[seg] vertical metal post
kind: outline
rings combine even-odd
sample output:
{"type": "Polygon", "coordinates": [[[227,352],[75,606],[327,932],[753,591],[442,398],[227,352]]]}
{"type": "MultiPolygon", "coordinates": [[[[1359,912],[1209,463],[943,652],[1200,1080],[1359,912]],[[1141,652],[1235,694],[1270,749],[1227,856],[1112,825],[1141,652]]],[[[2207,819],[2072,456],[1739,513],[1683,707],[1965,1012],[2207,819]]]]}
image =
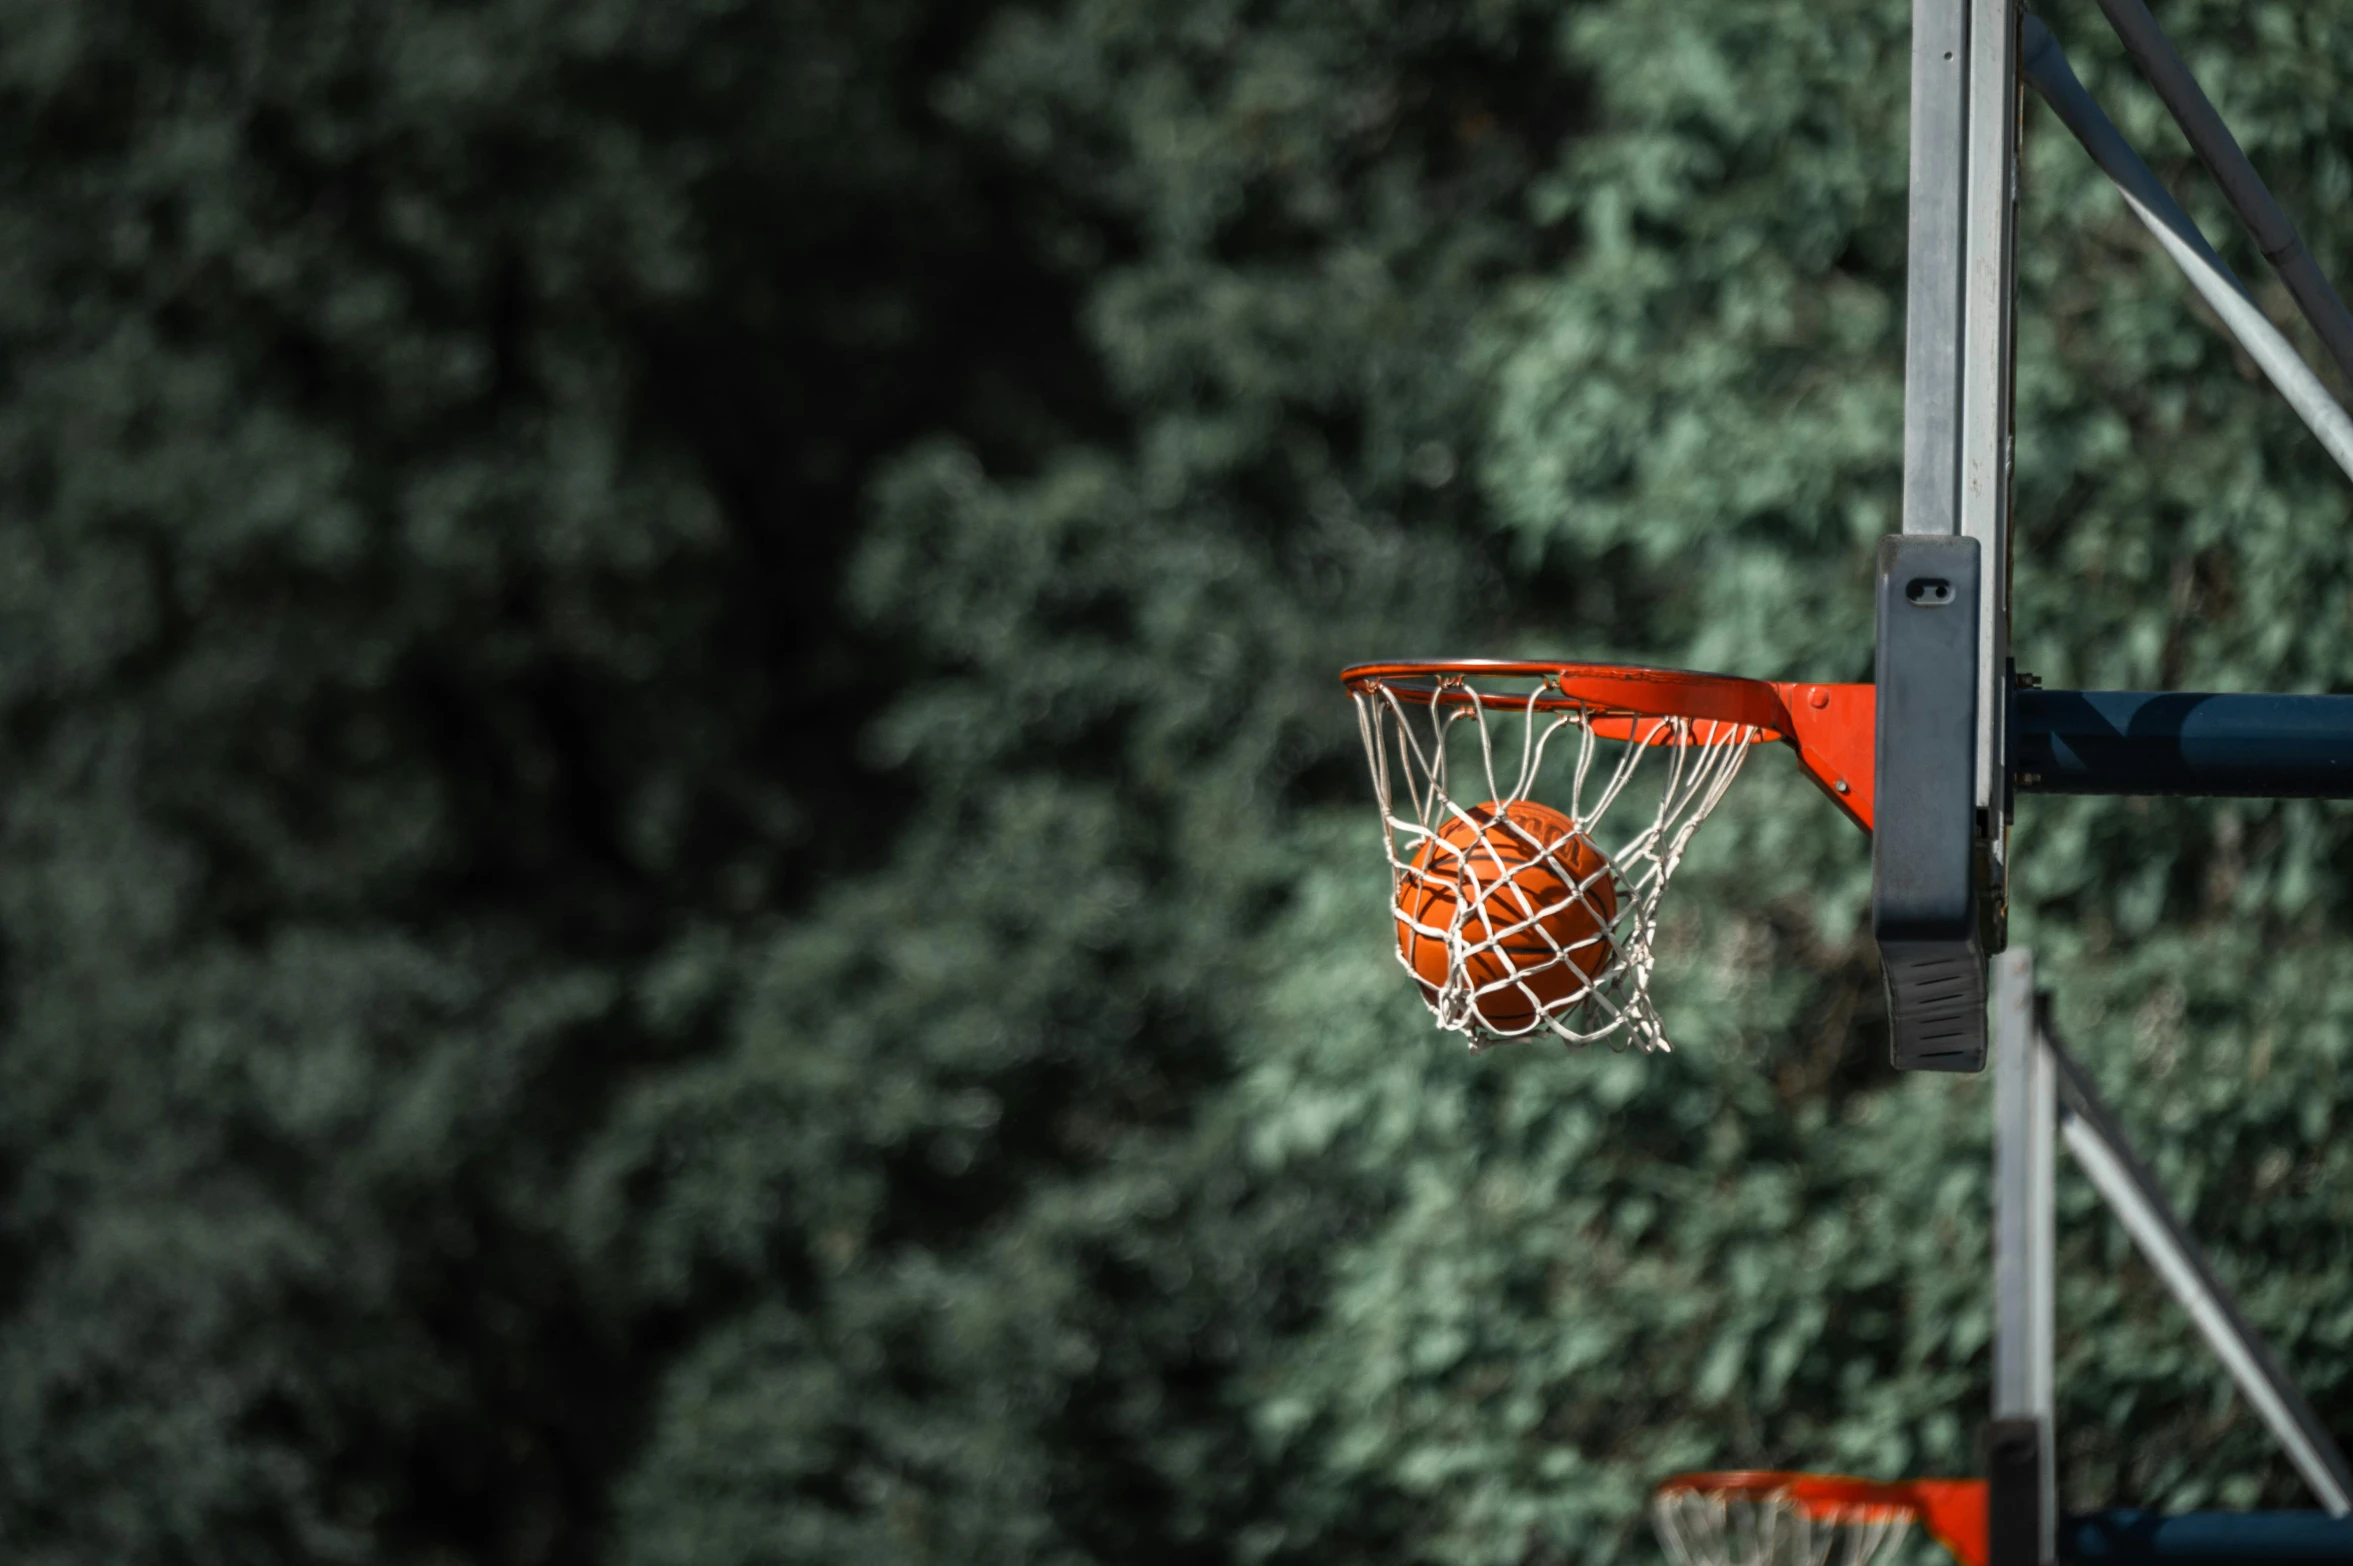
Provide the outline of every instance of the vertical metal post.
{"type": "Polygon", "coordinates": [[[1994,1082],[1995,1311],[1992,1424],[1989,1431],[1989,1517],[1992,1566],[2042,1566],[2053,1559],[2056,1510],[2053,1435],[2053,1307],[2056,1068],[2037,1026],[2032,953],[2012,949],[1992,962],[1994,1082]]]}
{"type": "Polygon", "coordinates": [[[1960,365],[1965,255],[1968,39],[1971,0],[1913,0],[1907,285],[1903,531],[1908,534],[1953,534],[1959,531],[1960,365]]]}
{"type": "Polygon", "coordinates": [[[1980,902],[1989,951],[2001,948],[2006,923],[2008,604],[2013,443],[2015,250],[2018,139],[2020,133],[2018,0],[1968,0],[1966,158],[1961,305],[1958,532],[1978,540],[1985,586],[1980,598],[1975,795],[1983,855],[1980,902]]]}

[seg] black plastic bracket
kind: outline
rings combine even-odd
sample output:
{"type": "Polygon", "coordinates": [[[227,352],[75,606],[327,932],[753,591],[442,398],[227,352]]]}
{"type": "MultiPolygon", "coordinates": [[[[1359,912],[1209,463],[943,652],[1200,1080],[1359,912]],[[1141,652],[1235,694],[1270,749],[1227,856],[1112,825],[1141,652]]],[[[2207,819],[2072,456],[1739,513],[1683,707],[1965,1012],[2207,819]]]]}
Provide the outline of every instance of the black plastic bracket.
{"type": "Polygon", "coordinates": [[[1979,917],[1976,782],[1980,553],[1977,540],[1957,535],[1898,535],[1883,538],[1877,558],[1877,716],[1872,918],[1887,988],[1894,1063],[1898,1069],[1976,1072],[1986,1065],[1987,955],[1979,917]]]}
{"type": "Polygon", "coordinates": [[[2052,1522],[2043,1516],[2041,1425],[2035,1419],[1996,1419],[1987,1428],[1988,1518],[1989,1566],[2045,1566],[2051,1559],[2052,1522]]]}

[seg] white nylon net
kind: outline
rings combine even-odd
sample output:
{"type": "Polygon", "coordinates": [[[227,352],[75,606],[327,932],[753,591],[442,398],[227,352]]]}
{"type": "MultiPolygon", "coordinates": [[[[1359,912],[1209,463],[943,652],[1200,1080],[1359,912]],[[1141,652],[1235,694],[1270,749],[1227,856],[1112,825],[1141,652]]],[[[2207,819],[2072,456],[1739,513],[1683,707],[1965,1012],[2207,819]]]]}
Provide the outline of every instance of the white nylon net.
{"type": "Polygon", "coordinates": [[[1817,1514],[1779,1493],[1716,1492],[1680,1488],[1657,1491],[1652,1500],[1652,1520],[1663,1551],[1675,1566],[1863,1566],[1883,1550],[1894,1549],[1907,1534],[1913,1518],[1901,1509],[1883,1506],[1841,1508],[1817,1514]]]}
{"type": "Polygon", "coordinates": [[[1670,1048],[1648,989],[1656,956],[1658,904],[1697,827],[1717,807],[1761,730],[1732,722],[1593,710],[1566,696],[1552,678],[1448,675],[1366,683],[1353,692],[1384,827],[1399,953],[1441,1028],[1465,1034],[1473,1048],[1544,1033],[1574,1047],[1605,1039],[1647,1051],[1670,1048]]]}

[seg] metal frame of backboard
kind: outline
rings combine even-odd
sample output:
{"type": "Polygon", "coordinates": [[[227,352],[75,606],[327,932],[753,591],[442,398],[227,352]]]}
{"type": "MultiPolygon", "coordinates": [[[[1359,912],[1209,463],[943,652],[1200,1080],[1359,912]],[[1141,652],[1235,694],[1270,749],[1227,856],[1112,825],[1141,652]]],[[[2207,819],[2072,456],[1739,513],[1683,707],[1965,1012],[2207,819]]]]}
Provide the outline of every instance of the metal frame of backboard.
{"type": "MultiPolygon", "coordinates": [[[[2009,597],[2020,86],[2029,85],[2113,183],[2130,210],[2342,469],[2353,478],[2353,421],[2076,78],[2048,27],[2017,0],[1913,0],[1902,533],[1883,542],[1879,556],[1873,922],[1886,976],[1893,1054],[1900,1069],[1976,1070],[1995,1055],[1995,1334],[1987,1447],[1990,1541],[1996,1566],[2063,1559],[2353,1559],[2353,1478],[2342,1455],[2218,1281],[2083,1073],[2051,1036],[2025,952],[2006,953],[2010,822],[2017,793],[2167,794],[2353,798],[2353,696],[2047,691],[2012,672],[2009,597]],[[2053,1164],[2062,1139],[2321,1500],[2318,1513],[2058,1516],[2053,1455],[2053,1164]]],[[[2353,318],[2142,0],[2097,1],[2350,386],[2353,382],[2353,318]]]]}
{"type": "MultiPolygon", "coordinates": [[[[1878,816],[1874,831],[1873,929],[1886,973],[1893,1052],[1900,1069],[1977,1070],[1984,1064],[1986,962],[2007,940],[2010,822],[2017,793],[2192,793],[2353,798],[2353,698],[2134,692],[2041,692],[2011,671],[2010,560],[2019,83],[2029,84],[2116,187],[2124,202],[2341,468],[2353,478],[2353,420],[2077,79],[2050,30],[2016,0],[1914,0],[1902,532],[1881,547],[1876,665],[1881,701],[1878,816]],[[1926,613],[1903,612],[1906,587],[1951,576],[1938,562],[1971,547],[1976,555],[1972,643],[1917,634],[1926,613]],[[1975,674],[1973,701],[1947,695],[1963,663],[1975,674]],[[1948,847],[1964,831],[1973,847],[1965,866],[1948,847]],[[1930,701],[1889,700],[1905,691],[1939,693],[1930,701]],[[1965,821],[1956,770],[1969,775],[1965,821]]],[[[2098,1],[2349,384],[2353,384],[2353,318],[2141,0],[2098,1]]]]}

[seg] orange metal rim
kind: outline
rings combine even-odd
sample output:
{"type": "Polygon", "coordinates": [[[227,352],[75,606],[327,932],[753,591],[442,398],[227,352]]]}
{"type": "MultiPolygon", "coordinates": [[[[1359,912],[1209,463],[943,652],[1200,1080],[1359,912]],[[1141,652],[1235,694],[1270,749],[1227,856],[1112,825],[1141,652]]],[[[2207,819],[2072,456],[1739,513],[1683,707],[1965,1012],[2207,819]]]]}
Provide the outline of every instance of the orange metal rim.
{"type": "Polygon", "coordinates": [[[1659,1494],[1686,1492],[1727,1499],[1777,1495],[1787,1491],[1792,1484],[1809,1476],[1800,1472],[1743,1470],[1716,1472],[1694,1472],[1675,1475],[1654,1487],[1659,1494]]]}
{"type": "Polygon", "coordinates": [[[1574,709],[1628,717],[1676,717],[1756,727],[1759,739],[1779,740],[1788,736],[1789,718],[1779,691],[1772,682],[1710,673],[1636,665],[1537,660],[1429,659],[1361,664],[1342,671],[1342,681],[1352,692],[1386,689],[1402,701],[1427,705],[1485,700],[1523,709],[1532,699],[1527,691],[1491,692],[1478,689],[1482,681],[1542,681],[1532,703],[1537,711],[1574,709]]]}
{"type": "Polygon", "coordinates": [[[1975,1481],[1877,1481],[1851,1476],[1788,1471],[1741,1470],[1687,1473],[1674,1476],[1656,1486],[1659,1493],[1688,1492],[1721,1498],[1778,1497],[1813,1515],[1882,1511],[1918,1514],[1925,1509],[1919,1490],[1924,1485],[1971,1484],[1975,1481]]]}
{"type": "Polygon", "coordinates": [[[1798,751],[1801,768],[1845,816],[1868,833],[1872,829],[1876,693],[1871,685],[1772,681],[1649,666],[1542,660],[1430,659],[1365,663],[1341,671],[1344,686],[1359,697],[1378,692],[1405,704],[1516,711],[1581,711],[1592,733],[1606,739],[1654,746],[1732,740],[1788,742],[1798,751]],[[1666,718],[1721,727],[1667,732],[1666,718]]]}

